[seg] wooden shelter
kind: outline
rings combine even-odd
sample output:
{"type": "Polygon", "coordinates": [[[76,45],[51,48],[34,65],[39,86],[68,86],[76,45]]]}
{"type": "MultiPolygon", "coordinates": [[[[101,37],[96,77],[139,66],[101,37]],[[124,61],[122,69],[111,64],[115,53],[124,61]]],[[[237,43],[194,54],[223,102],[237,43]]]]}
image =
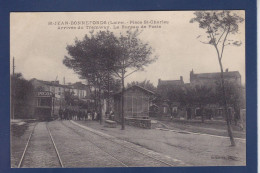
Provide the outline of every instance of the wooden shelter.
{"type": "MultiPolygon", "coordinates": [[[[127,88],[124,93],[124,116],[127,118],[149,117],[149,111],[150,103],[153,97],[154,97],[154,93],[142,87],[135,85],[134,86],[127,88]]],[[[117,121],[121,121],[122,102],[121,101],[121,92],[114,94],[114,111],[115,117],[117,121]]]]}

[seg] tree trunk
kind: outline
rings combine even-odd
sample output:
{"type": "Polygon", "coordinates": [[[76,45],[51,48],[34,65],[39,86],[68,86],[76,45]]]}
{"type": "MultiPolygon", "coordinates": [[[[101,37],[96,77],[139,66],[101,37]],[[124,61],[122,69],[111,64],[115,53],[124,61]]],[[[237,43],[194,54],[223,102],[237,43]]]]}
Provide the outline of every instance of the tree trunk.
{"type": "Polygon", "coordinates": [[[124,77],[122,74],[122,85],[121,100],[122,105],[121,110],[121,123],[122,125],[121,130],[124,130],[125,129],[125,125],[124,112],[124,89],[125,91],[124,82],[124,77]]]}
{"type": "Polygon", "coordinates": [[[95,112],[97,112],[97,93],[96,84],[95,87],[95,112]]]}
{"type": "Polygon", "coordinates": [[[230,120],[230,116],[228,112],[228,108],[226,96],[225,86],[224,81],[223,68],[222,63],[219,57],[219,63],[221,71],[221,82],[223,95],[224,107],[225,111],[224,112],[226,119],[228,134],[230,138],[231,146],[235,146],[235,142],[233,136],[230,120]]]}
{"type": "Polygon", "coordinates": [[[11,78],[11,90],[12,88],[11,95],[11,119],[15,119],[15,117],[14,113],[15,113],[14,109],[15,105],[14,107],[15,103],[15,83],[14,85],[15,81],[14,72],[13,75],[11,78]]]}
{"type": "Polygon", "coordinates": [[[107,109],[108,107],[107,112],[110,113],[110,72],[108,72],[108,100],[107,105],[108,103],[107,107],[107,109]]]}
{"type": "Polygon", "coordinates": [[[99,116],[100,124],[102,124],[102,111],[101,98],[101,85],[99,82],[99,116]]]}
{"type": "Polygon", "coordinates": [[[201,118],[203,124],[205,121],[204,112],[204,108],[201,107],[200,110],[201,108],[200,114],[201,112],[201,118]]]}

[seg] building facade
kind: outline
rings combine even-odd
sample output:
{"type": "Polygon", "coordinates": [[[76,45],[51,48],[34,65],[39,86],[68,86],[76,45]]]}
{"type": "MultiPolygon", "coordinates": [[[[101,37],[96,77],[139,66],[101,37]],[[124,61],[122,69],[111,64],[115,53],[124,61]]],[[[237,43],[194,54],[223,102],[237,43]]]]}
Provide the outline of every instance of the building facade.
{"type": "Polygon", "coordinates": [[[55,98],[60,99],[64,99],[64,94],[66,87],[63,85],[59,84],[59,81],[46,81],[40,80],[33,78],[35,79],[30,80],[35,89],[35,90],[42,91],[48,91],[52,92],[55,96],[55,98]]]}
{"type": "Polygon", "coordinates": [[[179,98],[177,98],[177,93],[183,90],[184,90],[184,83],[183,78],[181,75],[179,80],[163,80],[159,79],[158,81],[157,90],[158,95],[159,93],[160,98],[155,99],[154,102],[155,105],[158,106],[159,111],[158,112],[160,115],[165,116],[169,116],[177,113],[180,105],[179,98]],[[171,96],[171,100],[170,98],[171,96]]]}
{"type": "Polygon", "coordinates": [[[89,98],[89,97],[91,93],[90,87],[89,86],[84,84],[81,82],[77,82],[72,84],[66,85],[70,88],[70,92],[73,92],[75,96],[79,99],[82,99],[89,98]]]}
{"type": "MultiPolygon", "coordinates": [[[[199,73],[195,74],[193,70],[190,73],[190,84],[193,86],[198,85],[202,85],[211,87],[215,87],[218,82],[220,82],[221,78],[221,74],[220,72],[210,73],[199,73]]],[[[228,71],[228,69],[226,69],[226,70],[223,74],[224,80],[237,85],[237,86],[241,86],[241,76],[239,72],[237,71],[228,71]]]]}

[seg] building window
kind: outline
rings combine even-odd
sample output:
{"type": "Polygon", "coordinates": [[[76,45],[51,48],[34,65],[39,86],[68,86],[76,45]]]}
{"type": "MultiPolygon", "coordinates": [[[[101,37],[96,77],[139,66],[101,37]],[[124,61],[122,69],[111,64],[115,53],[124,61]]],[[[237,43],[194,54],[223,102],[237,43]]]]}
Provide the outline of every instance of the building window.
{"type": "Polygon", "coordinates": [[[163,113],[167,113],[167,107],[163,107],[163,113]]]}
{"type": "Polygon", "coordinates": [[[173,113],[177,113],[178,108],[176,107],[172,107],[172,111],[173,113]]]}

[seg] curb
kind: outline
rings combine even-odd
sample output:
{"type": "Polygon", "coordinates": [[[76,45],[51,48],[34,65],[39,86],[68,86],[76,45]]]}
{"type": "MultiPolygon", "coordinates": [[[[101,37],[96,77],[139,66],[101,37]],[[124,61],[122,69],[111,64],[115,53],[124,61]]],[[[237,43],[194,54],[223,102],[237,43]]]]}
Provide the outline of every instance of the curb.
{"type": "MultiPolygon", "coordinates": [[[[228,138],[230,137],[224,136],[214,135],[202,133],[191,132],[187,131],[179,131],[170,129],[160,128],[155,128],[158,130],[169,131],[177,133],[193,134],[197,135],[201,135],[215,137],[224,138],[228,138]]],[[[242,138],[235,138],[233,139],[244,141],[242,142],[246,142],[246,139],[242,138]]]]}
{"type": "MultiPolygon", "coordinates": [[[[78,123],[73,121],[74,120],[70,120],[70,122],[86,130],[88,130],[96,134],[104,137],[108,139],[109,140],[115,140],[114,142],[119,144],[122,145],[122,143],[124,144],[137,145],[129,141],[123,140],[118,138],[104,133],[96,130],[92,128],[87,127],[78,123]]],[[[184,162],[178,159],[173,158],[169,156],[159,153],[141,146],[135,146],[139,149],[146,150],[147,153],[155,155],[158,157],[164,157],[171,160],[173,162],[178,164],[178,166],[187,166],[184,162]]],[[[129,146],[126,147],[129,148],[129,146]]],[[[146,155],[143,153],[142,153],[142,154],[146,155]]],[[[134,148],[133,150],[135,150],[134,148]]],[[[149,157],[151,157],[150,155],[149,157]]],[[[175,167],[174,165],[173,167],[175,167]]]]}

